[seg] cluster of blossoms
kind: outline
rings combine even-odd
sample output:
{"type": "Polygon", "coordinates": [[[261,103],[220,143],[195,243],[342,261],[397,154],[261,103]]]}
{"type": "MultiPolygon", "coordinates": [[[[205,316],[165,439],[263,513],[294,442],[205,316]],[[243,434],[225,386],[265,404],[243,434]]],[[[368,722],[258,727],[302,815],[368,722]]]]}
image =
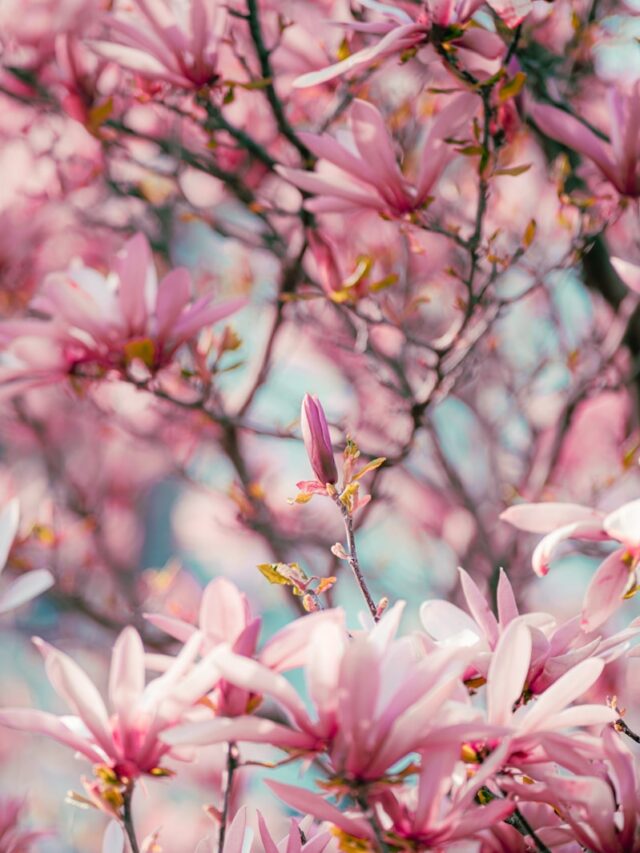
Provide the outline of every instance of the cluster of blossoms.
{"type": "Polygon", "coordinates": [[[637,57],[638,2],[555,0],[3,0],[0,4],[0,615],[0,853],[323,853],[416,853],[420,851],[640,853],[640,770],[636,677],[640,548],[638,364],[640,359],[640,68],[637,57]],[[34,769],[19,753],[35,734],[64,748],[34,769]],[[89,818],[50,827],[70,778],[69,804],[86,808],[89,818]],[[304,451],[314,479],[299,479],[304,451]],[[109,674],[97,659],[111,646],[109,674]]]}

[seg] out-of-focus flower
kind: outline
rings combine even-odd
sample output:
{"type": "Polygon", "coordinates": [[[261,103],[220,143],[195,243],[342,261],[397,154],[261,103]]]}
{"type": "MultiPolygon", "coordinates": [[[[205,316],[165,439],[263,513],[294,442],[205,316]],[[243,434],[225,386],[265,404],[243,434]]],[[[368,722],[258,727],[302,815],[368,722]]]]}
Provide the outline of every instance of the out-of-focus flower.
{"type": "Polygon", "coordinates": [[[640,82],[626,93],[611,87],[607,94],[610,120],[609,125],[610,142],[606,141],[574,116],[563,110],[546,104],[535,103],[529,106],[529,113],[542,132],[591,160],[622,196],[640,197],[640,82]]]}
{"type": "Polygon", "coordinates": [[[301,410],[301,426],[305,447],[314,472],[319,482],[325,485],[328,483],[333,484],[338,480],[338,474],[334,457],[328,425],[322,406],[317,396],[306,394],[303,400],[301,410]]]}
{"type": "Polygon", "coordinates": [[[551,502],[537,504],[525,503],[513,506],[502,513],[500,517],[521,530],[529,532],[546,534],[535,549],[532,560],[533,570],[540,575],[545,575],[548,571],[555,549],[567,539],[581,539],[591,541],[617,541],[622,545],[604,560],[593,577],[586,591],[583,605],[581,627],[586,631],[593,630],[601,625],[618,607],[622,598],[633,593],[637,587],[636,571],[640,558],[640,500],[635,500],[608,514],[576,504],[551,502]]]}
{"type": "MultiPolygon", "coordinates": [[[[51,573],[45,569],[37,569],[28,572],[11,583],[0,595],[0,615],[18,607],[44,592],[53,585],[54,579],[51,573]]],[[[19,505],[18,498],[13,498],[0,513],[0,574],[4,568],[7,562],[10,550],[18,530],[19,518],[19,505]]]]}
{"type": "Polygon", "coordinates": [[[119,10],[106,14],[104,20],[111,40],[94,41],[93,46],[100,54],[152,81],[162,80],[176,87],[190,89],[211,85],[218,77],[219,48],[227,26],[227,6],[218,0],[193,0],[189,4],[175,0],[133,0],[135,15],[119,10]]]}
{"type": "MultiPolygon", "coordinates": [[[[407,10],[374,0],[360,0],[361,5],[384,16],[382,21],[364,23],[357,21],[347,24],[350,30],[383,37],[377,43],[362,49],[326,68],[301,75],[293,85],[303,88],[326,82],[351,71],[367,68],[392,55],[402,56],[429,42],[434,25],[441,31],[451,27],[456,29],[447,34],[448,44],[468,50],[493,60],[506,51],[505,44],[497,34],[484,29],[479,25],[465,26],[481,5],[483,0],[455,0],[449,3],[438,0],[427,0],[423,9],[416,8],[415,17],[407,10]]],[[[488,5],[511,27],[517,26],[531,10],[532,0],[489,0],[488,5]]]]}
{"type": "Polygon", "coordinates": [[[169,363],[178,349],[200,331],[232,314],[246,303],[240,298],[212,305],[212,295],[208,294],[191,302],[191,276],[185,268],[177,268],[168,273],[159,284],[148,241],[144,235],[138,234],[126,243],[112,273],[106,277],[90,267],[74,266],[64,273],[51,274],[31,304],[34,309],[47,315],[49,319],[10,320],[0,326],[0,337],[11,342],[8,352],[22,362],[17,367],[6,366],[0,372],[0,382],[10,389],[56,381],[61,375],[88,372],[92,375],[112,369],[125,372],[137,361],[150,371],[156,371],[169,363]]]}
{"type": "Polygon", "coordinates": [[[16,798],[0,799],[0,852],[5,853],[29,853],[34,843],[48,833],[40,831],[30,831],[20,828],[19,823],[21,812],[24,806],[24,802],[16,798]]]}
{"type": "Polygon", "coordinates": [[[96,773],[102,790],[108,788],[110,794],[117,793],[118,786],[144,774],[155,776],[167,775],[160,763],[172,749],[158,737],[181,720],[185,712],[207,693],[220,676],[209,656],[193,666],[200,647],[201,635],[194,635],[165,673],[145,686],[145,659],[142,641],[135,629],[128,627],[121,633],[114,646],[109,679],[109,696],[113,713],[109,715],[101,696],[87,675],[71,658],[39,639],[35,641],[44,658],[48,677],[57,693],[73,711],[75,717],[57,716],[47,712],[22,708],[0,708],[0,724],[19,730],[48,735],[79,752],[97,766],[96,773]]]}
{"type": "Polygon", "coordinates": [[[352,145],[348,147],[329,136],[301,133],[300,137],[318,159],[317,172],[281,167],[277,170],[299,188],[316,196],[306,201],[304,206],[315,212],[340,212],[354,209],[371,208],[389,216],[401,216],[419,209],[425,205],[435,184],[450,161],[455,155],[455,147],[445,141],[464,129],[478,105],[475,95],[464,93],[456,96],[440,112],[429,127],[422,148],[417,178],[413,186],[406,180],[396,159],[396,152],[382,115],[373,104],[360,100],[354,101],[349,114],[352,145]]]}

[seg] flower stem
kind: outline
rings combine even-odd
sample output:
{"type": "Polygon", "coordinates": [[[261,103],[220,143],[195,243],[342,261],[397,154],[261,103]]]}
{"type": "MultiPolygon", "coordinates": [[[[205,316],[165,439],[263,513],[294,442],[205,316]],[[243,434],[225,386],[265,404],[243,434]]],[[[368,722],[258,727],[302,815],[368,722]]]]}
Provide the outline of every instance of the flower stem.
{"type": "Polygon", "coordinates": [[[223,850],[228,821],[230,814],[233,780],[234,774],[239,762],[239,754],[237,746],[235,742],[229,742],[227,746],[227,751],[226,774],[223,807],[220,822],[218,841],[218,847],[219,853],[223,850]]]}
{"type": "Polygon", "coordinates": [[[140,853],[140,849],[136,838],[133,820],[131,804],[133,793],[133,786],[131,785],[125,789],[123,796],[123,824],[131,849],[131,853],[140,853]]]}
{"type": "Polygon", "coordinates": [[[379,621],[378,609],[369,590],[360,566],[357,554],[353,524],[353,518],[349,510],[341,500],[337,493],[333,495],[334,501],[339,508],[341,512],[345,526],[348,551],[347,559],[366,602],[369,610],[375,622],[379,621]]]}

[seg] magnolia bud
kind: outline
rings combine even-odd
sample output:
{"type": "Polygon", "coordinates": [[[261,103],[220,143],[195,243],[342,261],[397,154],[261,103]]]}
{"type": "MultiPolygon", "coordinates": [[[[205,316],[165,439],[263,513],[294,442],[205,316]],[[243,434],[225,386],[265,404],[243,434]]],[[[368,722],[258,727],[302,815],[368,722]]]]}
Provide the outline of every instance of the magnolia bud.
{"type": "Polygon", "coordinates": [[[331,444],[328,426],[322,407],[317,397],[306,394],[302,403],[301,416],[301,426],[305,447],[314,472],[318,480],[324,484],[332,484],[337,481],[338,475],[331,444]]]}

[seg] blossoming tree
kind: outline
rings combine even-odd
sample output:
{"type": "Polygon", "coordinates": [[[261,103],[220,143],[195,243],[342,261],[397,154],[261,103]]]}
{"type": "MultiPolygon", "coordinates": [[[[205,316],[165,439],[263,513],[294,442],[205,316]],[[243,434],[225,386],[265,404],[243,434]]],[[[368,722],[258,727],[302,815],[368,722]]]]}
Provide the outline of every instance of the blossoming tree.
{"type": "Polygon", "coordinates": [[[640,384],[640,71],[635,0],[4,0],[0,5],[0,401],[0,853],[322,853],[416,853],[420,851],[640,851],[640,806],[637,571],[640,560],[640,384]]]}

